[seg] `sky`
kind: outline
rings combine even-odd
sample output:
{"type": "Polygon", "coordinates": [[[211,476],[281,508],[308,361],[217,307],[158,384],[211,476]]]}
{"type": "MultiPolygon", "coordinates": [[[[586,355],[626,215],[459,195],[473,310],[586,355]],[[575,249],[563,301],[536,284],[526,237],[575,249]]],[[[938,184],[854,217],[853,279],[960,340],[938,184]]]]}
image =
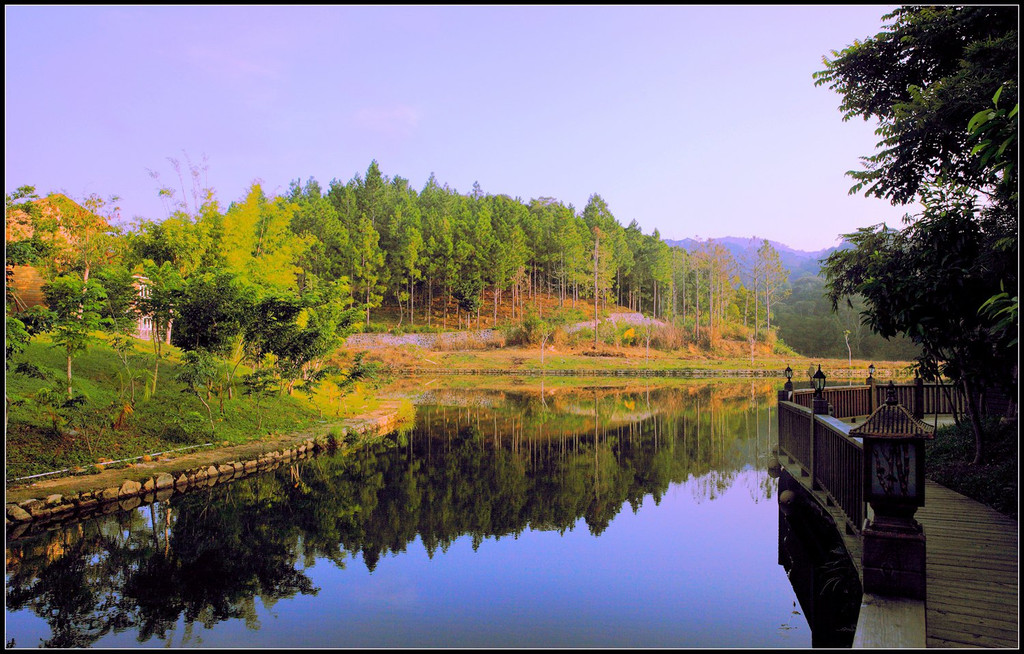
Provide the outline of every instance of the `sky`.
{"type": "Polygon", "coordinates": [[[883,222],[895,227],[911,208],[891,206],[887,201],[847,194],[853,182],[845,172],[861,168],[860,158],[876,152],[875,123],[841,118],[839,94],[812,81],[827,55],[878,33],[891,6],[635,6],[7,6],[5,10],[5,193],[30,184],[41,194],[60,191],[74,198],[118,196],[122,224],[137,218],[160,220],[169,215],[157,189],[180,185],[172,161],[205,167],[205,185],[213,188],[222,208],[244,197],[255,181],[270,195],[285,194],[292,181],[349,182],[376,160],[384,176],[405,178],[420,191],[432,173],[440,184],[467,194],[477,182],[484,192],[529,200],[549,196],[582,210],[595,192],[620,222],[668,238],[763,237],[801,250],[816,251],[835,245],[842,234],[883,222]]]}

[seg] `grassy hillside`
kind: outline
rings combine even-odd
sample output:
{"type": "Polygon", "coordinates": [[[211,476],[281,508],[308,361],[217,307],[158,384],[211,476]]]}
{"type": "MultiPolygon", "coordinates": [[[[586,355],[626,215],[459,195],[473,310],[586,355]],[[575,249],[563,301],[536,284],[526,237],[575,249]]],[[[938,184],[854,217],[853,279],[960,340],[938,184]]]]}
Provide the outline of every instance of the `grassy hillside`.
{"type": "MultiPolygon", "coordinates": [[[[73,361],[74,390],[86,400],[80,406],[63,408],[52,406],[66,399],[66,393],[50,389],[66,389],[65,358],[44,336],[37,337],[11,364],[7,376],[8,420],[6,438],[7,479],[74,467],[87,467],[105,460],[113,461],[209,443],[244,443],[272,434],[302,429],[322,421],[338,419],[377,408],[371,390],[357,386],[356,391],[344,397],[328,384],[313,397],[275,393],[262,401],[258,411],[253,396],[246,396],[238,383],[231,399],[225,391],[210,398],[214,426],[200,400],[174,379],[179,369],[181,350],[169,346],[160,364],[155,394],[151,389],[154,355],[146,343],[139,341],[128,359],[137,376],[134,406],[129,400],[131,392],[126,369],[110,347],[101,342],[73,361]],[[19,361],[31,362],[52,379],[34,379],[12,371],[19,361]]],[[[241,366],[235,376],[236,381],[251,370],[241,366]]]]}

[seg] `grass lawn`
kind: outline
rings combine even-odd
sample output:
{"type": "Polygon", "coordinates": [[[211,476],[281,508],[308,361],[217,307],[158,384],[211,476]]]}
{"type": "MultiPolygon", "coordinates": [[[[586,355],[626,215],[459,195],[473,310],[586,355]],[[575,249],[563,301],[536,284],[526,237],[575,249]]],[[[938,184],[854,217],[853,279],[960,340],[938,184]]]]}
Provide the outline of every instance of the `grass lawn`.
{"type": "Polygon", "coordinates": [[[182,352],[168,345],[159,364],[155,393],[152,386],[154,357],[151,347],[140,341],[129,357],[130,369],[126,369],[107,344],[100,342],[72,361],[73,390],[86,400],[76,407],[54,407],[66,399],[66,358],[42,335],[33,340],[7,371],[8,422],[6,432],[6,472],[7,480],[65,469],[88,468],[106,461],[114,461],[206,444],[240,444],[375,410],[379,403],[372,388],[357,385],[353,392],[343,397],[332,384],[325,384],[312,396],[274,392],[256,402],[255,396],[247,396],[238,381],[251,370],[240,365],[231,399],[226,391],[210,396],[210,414],[197,396],[175,380],[182,352]],[[30,361],[47,375],[47,380],[32,378],[12,371],[18,361],[30,361]],[[132,375],[135,379],[134,403],[130,400],[132,375]]]}

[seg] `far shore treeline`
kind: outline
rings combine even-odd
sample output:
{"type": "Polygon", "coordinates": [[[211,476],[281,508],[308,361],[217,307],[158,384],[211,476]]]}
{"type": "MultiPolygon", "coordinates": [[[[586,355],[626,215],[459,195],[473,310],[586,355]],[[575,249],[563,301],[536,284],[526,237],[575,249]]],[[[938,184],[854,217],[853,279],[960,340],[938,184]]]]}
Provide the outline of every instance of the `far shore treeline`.
{"type": "Polygon", "coordinates": [[[675,346],[707,347],[722,338],[774,345],[777,337],[804,355],[912,359],[916,350],[904,339],[886,341],[863,328],[856,306],[834,312],[824,296],[824,281],[814,273],[792,280],[775,248],[765,240],[741,253],[712,239],[687,249],[669,246],[656,231],[646,235],[636,220],[623,227],[600,195],[593,194],[582,211],[553,198],[522,199],[485,192],[476,185],[464,195],[431,177],[419,192],[404,177],[383,175],[376,161],[348,182],[332,180],[325,190],[316,180],[294,181],[285,195],[269,198],[257,182],[224,210],[212,189],[202,186],[206,166],[171,160],[179,179],[191,180],[192,188],[158,188],[168,211],[162,219],[138,218],[127,228],[116,228],[117,200],[91,196],[78,203],[58,194],[39,199],[31,186],[8,196],[8,263],[36,266],[49,281],[70,275],[108,285],[140,273],[154,290],[168,288],[167,318],[176,313],[170,342],[186,348],[224,346],[188,315],[203,293],[233,298],[239,285],[256,294],[286,296],[297,306],[324,307],[327,295],[340,307],[359,309],[358,329],[453,329],[522,321],[542,296],[578,319],[593,319],[596,296],[599,315],[618,305],[676,326],[675,346]]]}

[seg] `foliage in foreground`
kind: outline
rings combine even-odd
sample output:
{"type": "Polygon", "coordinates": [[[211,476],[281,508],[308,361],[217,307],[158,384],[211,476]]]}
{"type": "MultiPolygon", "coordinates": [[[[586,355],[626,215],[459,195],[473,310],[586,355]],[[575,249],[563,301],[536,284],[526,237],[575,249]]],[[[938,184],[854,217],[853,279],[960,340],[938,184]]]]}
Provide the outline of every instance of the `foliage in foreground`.
{"type": "Polygon", "coordinates": [[[879,151],[862,159],[864,170],[847,173],[857,181],[850,192],[889,199],[896,206],[918,201],[924,211],[904,219],[907,226],[900,230],[878,224],[844,236],[854,248],[833,252],[823,264],[832,307],[858,296],[864,297],[863,321],[885,338],[903,334],[920,347],[919,372],[927,381],[943,377],[956,383],[965,396],[975,439],[974,464],[986,461],[982,400],[989,389],[1016,395],[1016,320],[1018,301],[1006,291],[1017,286],[1018,262],[1017,82],[1019,12],[1014,8],[974,6],[905,6],[885,15],[883,31],[825,59],[826,69],[815,74],[816,85],[824,84],[841,94],[844,121],[854,117],[878,120],[879,151]]]}
{"type": "Polygon", "coordinates": [[[987,505],[998,511],[1016,519],[1018,512],[1017,422],[1001,422],[996,419],[989,419],[984,424],[988,447],[986,458],[979,464],[970,463],[974,448],[974,435],[970,425],[964,423],[939,429],[934,440],[927,443],[926,455],[927,477],[935,482],[987,505]]]}

